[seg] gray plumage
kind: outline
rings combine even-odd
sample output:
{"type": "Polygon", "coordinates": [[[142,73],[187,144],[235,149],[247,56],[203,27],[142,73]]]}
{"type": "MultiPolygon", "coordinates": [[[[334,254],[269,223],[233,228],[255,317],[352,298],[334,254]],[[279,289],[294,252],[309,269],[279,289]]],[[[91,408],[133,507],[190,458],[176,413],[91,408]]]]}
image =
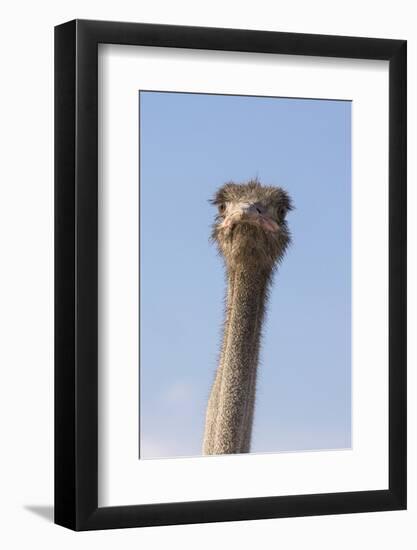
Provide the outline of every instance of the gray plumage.
{"type": "Polygon", "coordinates": [[[290,241],[290,236],[285,217],[287,212],[292,209],[291,201],[286,191],[278,187],[262,186],[256,179],[244,184],[226,183],[216,194],[212,203],[218,207],[218,214],[213,225],[212,238],[224,260],[227,276],[227,289],[225,313],[224,332],[218,367],[208,403],[203,448],[203,454],[247,453],[250,449],[255,402],[257,372],[259,357],[261,333],[269,287],[276,267],[283,256],[290,241]]]}

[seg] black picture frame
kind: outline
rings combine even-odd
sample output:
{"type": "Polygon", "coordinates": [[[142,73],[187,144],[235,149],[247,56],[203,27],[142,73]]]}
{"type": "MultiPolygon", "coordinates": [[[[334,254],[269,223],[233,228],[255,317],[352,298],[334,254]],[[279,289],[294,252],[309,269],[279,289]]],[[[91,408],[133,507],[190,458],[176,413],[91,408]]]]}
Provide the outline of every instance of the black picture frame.
{"type": "Polygon", "coordinates": [[[74,20],[55,27],[55,523],[76,530],[86,530],[317,515],[406,509],[406,40],[396,40],[227,29],[79,20],[74,20]],[[111,507],[98,507],[98,352],[97,348],[98,324],[98,131],[98,45],[102,43],[265,53],[382,60],[389,60],[389,488],[385,490],[269,497],[111,507]]]}

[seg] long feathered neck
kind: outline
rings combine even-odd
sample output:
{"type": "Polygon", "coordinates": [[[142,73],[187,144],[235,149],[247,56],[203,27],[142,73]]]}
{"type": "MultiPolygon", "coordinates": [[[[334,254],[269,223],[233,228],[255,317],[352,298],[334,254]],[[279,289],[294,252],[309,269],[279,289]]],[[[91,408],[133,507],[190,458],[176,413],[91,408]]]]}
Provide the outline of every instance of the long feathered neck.
{"type": "Polygon", "coordinates": [[[243,263],[228,269],[228,286],[224,335],[219,365],[208,408],[204,449],[205,454],[245,453],[249,452],[254,408],[256,379],[262,323],[264,316],[268,285],[272,272],[259,269],[255,264],[247,265],[243,263]]]}

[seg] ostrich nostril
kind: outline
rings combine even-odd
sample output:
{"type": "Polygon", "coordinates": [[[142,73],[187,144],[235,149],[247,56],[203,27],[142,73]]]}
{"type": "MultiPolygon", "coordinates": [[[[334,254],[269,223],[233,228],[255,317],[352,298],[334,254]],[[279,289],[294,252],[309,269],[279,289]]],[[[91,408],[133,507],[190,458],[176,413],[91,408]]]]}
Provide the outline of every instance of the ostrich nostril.
{"type": "Polygon", "coordinates": [[[251,203],[243,207],[243,211],[249,214],[255,215],[260,215],[264,214],[265,210],[262,204],[256,203],[251,203]]]}

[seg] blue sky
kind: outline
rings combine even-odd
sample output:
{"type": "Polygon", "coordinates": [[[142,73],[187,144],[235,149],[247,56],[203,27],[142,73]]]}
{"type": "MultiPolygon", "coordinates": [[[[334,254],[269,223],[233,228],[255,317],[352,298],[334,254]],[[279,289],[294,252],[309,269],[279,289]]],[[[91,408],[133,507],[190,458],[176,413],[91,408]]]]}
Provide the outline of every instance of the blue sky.
{"type": "Polygon", "coordinates": [[[270,298],[261,353],[252,452],[269,452],[345,448],[351,444],[351,103],[342,101],[147,92],[140,92],[140,242],[141,246],[140,369],[141,458],[200,455],[203,435],[205,408],[216,368],[223,315],[224,275],[222,263],[209,239],[210,227],[215,213],[208,201],[220,185],[229,180],[240,182],[256,177],[266,184],[283,186],[290,194],[297,208],[287,216],[294,242],[276,274],[270,298]]]}

